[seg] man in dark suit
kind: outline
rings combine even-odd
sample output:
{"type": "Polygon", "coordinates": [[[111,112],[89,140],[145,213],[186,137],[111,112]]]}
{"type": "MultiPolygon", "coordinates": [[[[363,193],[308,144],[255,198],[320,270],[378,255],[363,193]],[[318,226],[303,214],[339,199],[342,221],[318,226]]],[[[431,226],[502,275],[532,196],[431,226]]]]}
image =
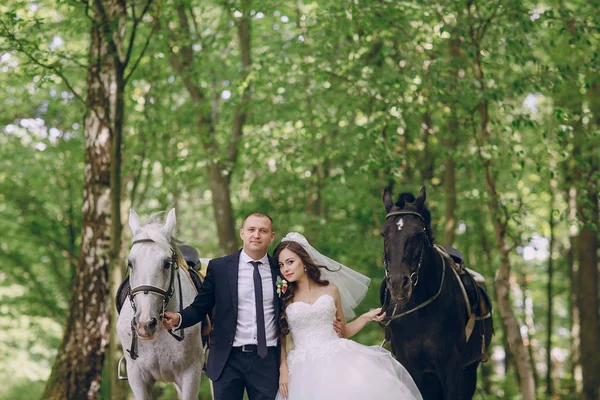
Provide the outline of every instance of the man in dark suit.
{"type": "Polygon", "coordinates": [[[246,218],[240,233],[244,247],[237,253],[210,261],[204,283],[192,304],[179,313],[165,312],[163,324],[168,329],[183,329],[201,321],[215,309],[212,321],[214,328],[210,340],[210,350],[206,373],[213,382],[215,400],[241,400],[245,388],[250,400],[274,400],[278,389],[279,375],[279,337],[278,322],[280,311],[280,303],[276,291],[277,265],[267,253],[268,246],[275,238],[271,217],[261,213],[253,213],[246,218]]]}

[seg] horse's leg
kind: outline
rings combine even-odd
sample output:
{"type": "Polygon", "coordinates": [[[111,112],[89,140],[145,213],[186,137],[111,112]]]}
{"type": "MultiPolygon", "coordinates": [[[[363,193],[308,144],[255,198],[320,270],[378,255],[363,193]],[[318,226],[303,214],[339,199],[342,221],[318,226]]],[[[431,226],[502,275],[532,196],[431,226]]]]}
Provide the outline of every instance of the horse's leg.
{"type": "Polygon", "coordinates": [[[152,389],[154,385],[154,380],[144,382],[141,375],[140,371],[130,370],[128,368],[128,381],[136,400],[153,400],[152,389]]]}
{"type": "Polygon", "coordinates": [[[445,400],[459,400],[461,395],[462,378],[463,370],[460,354],[455,347],[452,355],[447,359],[445,363],[436,363],[436,370],[442,386],[445,400]]]}
{"type": "Polygon", "coordinates": [[[462,392],[462,400],[471,400],[474,395],[476,390],[477,376],[477,369],[480,363],[476,362],[467,366],[463,369],[462,392]]]}
{"type": "Polygon", "coordinates": [[[178,387],[178,391],[180,395],[182,400],[197,400],[200,389],[201,373],[201,366],[199,363],[197,367],[190,366],[183,372],[180,378],[178,378],[176,383],[178,387]]]}
{"type": "Polygon", "coordinates": [[[423,373],[420,381],[418,385],[419,389],[424,400],[444,400],[444,395],[442,387],[440,381],[438,377],[435,373],[427,372],[423,373]]]}

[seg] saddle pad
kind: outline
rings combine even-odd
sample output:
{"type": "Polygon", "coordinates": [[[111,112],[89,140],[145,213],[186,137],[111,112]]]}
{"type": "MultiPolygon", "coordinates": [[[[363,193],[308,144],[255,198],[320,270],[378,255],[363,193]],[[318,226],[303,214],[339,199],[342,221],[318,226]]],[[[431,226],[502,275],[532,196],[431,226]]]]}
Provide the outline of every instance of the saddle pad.
{"type": "Polygon", "coordinates": [[[462,284],[465,290],[468,299],[468,303],[467,307],[470,307],[470,311],[476,316],[480,316],[480,291],[476,281],[468,272],[464,272],[459,275],[462,284]]]}
{"type": "Polygon", "coordinates": [[[129,289],[129,277],[128,275],[120,285],[117,291],[115,301],[117,310],[119,315],[123,305],[127,300],[129,289]]]}
{"type": "Polygon", "coordinates": [[[478,272],[471,269],[465,267],[464,269],[471,275],[478,284],[485,284],[485,278],[479,273],[478,272]]]}

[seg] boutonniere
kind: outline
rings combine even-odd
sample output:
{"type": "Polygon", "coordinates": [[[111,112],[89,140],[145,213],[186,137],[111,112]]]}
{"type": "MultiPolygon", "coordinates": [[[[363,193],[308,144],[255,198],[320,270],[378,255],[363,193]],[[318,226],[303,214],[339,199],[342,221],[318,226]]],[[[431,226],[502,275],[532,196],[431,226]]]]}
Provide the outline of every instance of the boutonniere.
{"type": "Polygon", "coordinates": [[[278,276],[276,282],[277,289],[277,293],[279,296],[279,297],[287,291],[288,285],[287,281],[278,276]]]}

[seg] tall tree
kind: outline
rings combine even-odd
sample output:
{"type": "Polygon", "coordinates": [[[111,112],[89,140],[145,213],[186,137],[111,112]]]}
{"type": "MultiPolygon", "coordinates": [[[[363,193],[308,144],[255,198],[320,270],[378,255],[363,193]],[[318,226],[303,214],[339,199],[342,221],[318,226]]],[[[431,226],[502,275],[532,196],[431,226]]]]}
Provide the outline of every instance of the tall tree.
{"type": "Polygon", "coordinates": [[[97,0],[87,10],[91,23],[91,36],[88,56],[86,110],[84,119],[85,159],[82,213],[82,241],[78,264],[73,281],[73,287],[65,331],[51,375],[47,383],[43,397],[49,399],[93,399],[98,398],[105,354],[110,338],[110,328],[112,301],[108,295],[110,290],[110,267],[118,260],[121,241],[120,202],[121,181],[120,177],[121,159],[121,148],[124,108],[124,88],[135,69],[137,61],[126,75],[126,68],[131,59],[137,26],[148,10],[151,0],[147,1],[138,16],[133,4],[131,9],[133,17],[128,46],[125,39],[125,26],[128,14],[126,2],[118,0],[97,0]]]}
{"type": "Polygon", "coordinates": [[[555,179],[550,179],[550,183],[549,187],[550,195],[549,231],[550,237],[547,273],[548,277],[547,288],[547,316],[546,355],[546,394],[551,397],[553,393],[553,388],[552,373],[553,369],[552,362],[552,339],[554,322],[553,324],[554,301],[553,298],[554,272],[554,261],[553,254],[555,246],[555,214],[554,216],[556,189],[557,183],[555,179]]]}
{"type": "Polygon", "coordinates": [[[536,399],[535,378],[530,355],[523,342],[519,324],[511,305],[510,298],[511,261],[510,254],[513,246],[509,243],[507,235],[509,219],[507,210],[502,201],[491,157],[487,155],[492,137],[489,101],[486,92],[487,84],[482,59],[482,49],[481,44],[487,29],[493,18],[501,10],[499,5],[490,12],[491,17],[485,18],[480,15],[479,8],[471,1],[467,1],[467,10],[469,21],[469,39],[472,50],[472,71],[478,87],[480,100],[477,106],[478,121],[472,120],[474,136],[477,144],[477,153],[483,169],[486,185],[489,209],[495,233],[495,241],[500,253],[500,264],[496,273],[496,293],[499,311],[505,328],[510,349],[514,355],[524,400],[536,399]]]}
{"type": "Polygon", "coordinates": [[[212,205],[221,252],[228,255],[237,249],[237,232],[235,228],[231,195],[231,182],[238,155],[238,148],[248,115],[251,96],[252,80],[251,38],[252,4],[251,0],[242,0],[239,8],[227,1],[212,10],[210,15],[220,23],[213,34],[204,38],[200,26],[203,30],[206,16],[197,16],[193,6],[178,1],[173,10],[175,22],[167,22],[165,26],[169,29],[170,45],[169,62],[182,81],[193,104],[196,133],[200,139],[204,151],[201,155],[210,159],[206,163],[207,174],[212,195],[212,205]],[[211,42],[216,40],[224,44],[222,31],[227,32],[229,22],[236,28],[233,40],[237,47],[240,59],[237,76],[222,76],[222,70],[218,60],[220,56],[209,53],[214,49],[211,42]],[[221,102],[224,81],[228,82],[232,78],[237,86],[230,94],[234,103],[233,110],[227,110],[221,102]],[[207,76],[198,73],[201,61],[199,55],[214,62],[212,65],[205,63],[204,68],[207,76]],[[221,131],[229,125],[230,135],[223,135],[221,131]],[[231,119],[229,123],[220,122],[229,115],[231,119]],[[210,89],[206,89],[206,82],[210,82],[210,89]]]}
{"type": "Polygon", "coordinates": [[[588,125],[582,133],[574,138],[573,151],[577,158],[575,166],[575,175],[582,180],[575,186],[578,188],[576,201],[578,218],[582,225],[581,230],[577,238],[577,251],[579,264],[577,297],[580,317],[581,359],[583,378],[583,392],[586,399],[595,400],[600,396],[600,337],[599,299],[598,288],[599,279],[598,266],[598,249],[599,245],[598,228],[600,224],[599,201],[600,179],[598,175],[600,164],[598,160],[600,123],[600,82],[596,79],[589,84],[588,95],[589,102],[594,114],[593,123],[588,125]]]}

